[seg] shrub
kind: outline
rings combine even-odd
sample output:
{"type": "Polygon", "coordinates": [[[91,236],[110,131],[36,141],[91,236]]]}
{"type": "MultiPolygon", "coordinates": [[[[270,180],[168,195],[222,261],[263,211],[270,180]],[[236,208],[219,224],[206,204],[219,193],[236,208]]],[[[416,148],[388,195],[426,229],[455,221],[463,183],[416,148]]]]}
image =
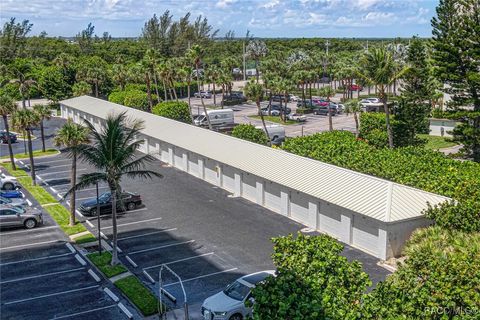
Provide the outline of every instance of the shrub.
{"type": "Polygon", "coordinates": [[[189,106],[186,102],[180,101],[168,101],[166,102],[162,102],[158,104],[153,108],[152,113],[156,114],[156,115],[172,119],[178,121],[186,123],[191,123],[190,111],[189,106]]]}
{"type": "Polygon", "coordinates": [[[328,235],[308,236],[299,234],[295,239],[292,235],[273,239],[274,245],[273,261],[277,269],[277,277],[270,277],[263,283],[254,288],[252,293],[255,300],[254,309],[254,319],[296,319],[301,320],[312,319],[355,319],[359,310],[359,302],[366,289],[371,283],[366,273],[362,271],[362,266],[358,261],[350,262],[340,254],[344,247],[328,235]]]}
{"type": "Polygon", "coordinates": [[[232,132],[232,136],[259,144],[266,145],[268,144],[268,140],[266,135],[263,130],[256,128],[252,125],[248,124],[240,124],[235,127],[232,132]]]}
{"type": "Polygon", "coordinates": [[[388,135],[386,131],[387,130],[374,129],[366,133],[365,132],[362,136],[367,142],[369,144],[375,147],[379,148],[383,148],[388,146],[388,135]]]}
{"type": "Polygon", "coordinates": [[[476,289],[480,287],[480,234],[446,230],[439,227],[432,227],[416,231],[407,245],[405,252],[407,256],[405,263],[400,265],[397,271],[390,276],[384,281],[378,284],[376,288],[364,298],[360,319],[399,319],[399,315],[404,319],[477,319],[480,312],[480,291],[476,289]]]}
{"type": "Polygon", "coordinates": [[[145,92],[138,90],[131,90],[125,92],[124,104],[125,106],[134,108],[146,111],[148,108],[149,104],[147,95],[145,92]]]}
{"type": "Polygon", "coordinates": [[[427,217],[434,220],[437,225],[443,228],[454,230],[459,230],[467,232],[480,232],[480,202],[468,201],[470,200],[460,202],[459,204],[452,201],[433,206],[429,205],[429,207],[425,212],[427,217]]]}
{"type": "Polygon", "coordinates": [[[125,103],[125,98],[127,91],[113,91],[108,97],[108,101],[119,104],[124,105],[125,103]]]}

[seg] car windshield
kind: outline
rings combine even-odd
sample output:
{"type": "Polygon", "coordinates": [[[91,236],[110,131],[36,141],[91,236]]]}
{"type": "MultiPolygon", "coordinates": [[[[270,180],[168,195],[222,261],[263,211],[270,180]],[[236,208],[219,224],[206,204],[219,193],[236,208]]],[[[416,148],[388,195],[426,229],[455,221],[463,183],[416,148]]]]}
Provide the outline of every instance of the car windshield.
{"type": "Polygon", "coordinates": [[[2,201],[4,203],[10,203],[13,201],[7,198],[3,198],[5,197],[0,196],[0,201],[2,201]]]}
{"type": "Polygon", "coordinates": [[[225,295],[233,299],[241,301],[249,294],[250,290],[250,288],[241,283],[237,281],[236,281],[231,284],[223,291],[225,295]]]}
{"type": "Polygon", "coordinates": [[[100,202],[106,202],[110,200],[110,192],[105,192],[107,193],[104,193],[101,195],[99,197],[100,202]]]}
{"type": "Polygon", "coordinates": [[[16,212],[21,214],[26,212],[26,209],[18,207],[12,207],[9,209],[15,210],[13,211],[17,211],[16,212]]]}

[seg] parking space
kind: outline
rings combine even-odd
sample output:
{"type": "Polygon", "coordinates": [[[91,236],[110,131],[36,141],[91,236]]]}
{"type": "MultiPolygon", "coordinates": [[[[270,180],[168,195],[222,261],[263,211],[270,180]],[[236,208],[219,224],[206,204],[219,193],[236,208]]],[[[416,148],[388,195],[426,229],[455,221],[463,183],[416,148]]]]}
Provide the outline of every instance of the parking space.
{"type": "MultiPolygon", "coordinates": [[[[151,164],[151,168],[164,174],[164,179],[142,180],[124,179],[121,184],[124,190],[137,193],[141,195],[144,206],[118,215],[118,243],[120,259],[130,270],[148,284],[153,292],[158,293],[159,287],[159,271],[163,263],[179,276],[186,290],[188,300],[194,312],[205,298],[223,289],[229,283],[244,274],[273,269],[271,260],[272,244],[270,238],[299,232],[304,226],[241,198],[232,198],[230,193],[176,169],[166,166],[158,160],[151,164]]],[[[40,159],[36,163],[41,169],[38,174],[47,190],[60,198],[69,188],[69,177],[68,166],[71,160],[63,155],[40,159]]],[[[349,258],[360,260],[375,283],[384,278],[389,272],[375,264],[378,260],[346,245],[344,254],[349,258]]],[[[168,272],[164,272],[162,278],[163,288],[177,299],[177,305],[181,306],[183,296],[179,280],[168,272]]],[[[102,215],[100,220],[102,236],[111,246],[112,236],[112,222],[111,215],[102,215]]],[[[95,198],[95,187],[77,192],[77,208],[85,199],[95,198]]],[[[97,234],[97,217],[81,217],[92,233],[97,234]]],[[[84,163],[78,163],[79,175],[91,171],[84,163]]],[[[108,190],[105,185],[101,185],[100,193],[108,190]]],[[[24,161],[24,165],[28,165],[28,161],[24,161]]]]}
{"type": "MultiPolygon", "coordinates": [[[[68,243],[68,239],[48,214],[44,214],[44,224],[29,230],[21,228],[1,228],[0,233],[0,311],[3,319],[78,319],[82,318],[95,319],[128,319],[119,306],[102,290],[108,285],[75,248],[68,243]]],[[[33,206],[40,208],[33,199],[29,199],[33,206]]]]}

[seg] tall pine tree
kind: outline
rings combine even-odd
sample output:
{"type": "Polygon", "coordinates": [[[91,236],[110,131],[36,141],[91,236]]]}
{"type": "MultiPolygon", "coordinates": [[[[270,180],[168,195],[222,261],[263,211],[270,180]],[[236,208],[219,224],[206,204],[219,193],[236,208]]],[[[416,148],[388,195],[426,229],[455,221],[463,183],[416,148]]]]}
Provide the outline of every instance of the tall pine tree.
{"type": "Polygon", "coordinates": [[[470,110],[465,117],[462,113],[464,123],[454,130],[454,138],[463,143],[466,155],[471,156],[476,162],[480,162],[480,2],[476,0],[441,0],[437,9],[437,17],[432,18],[433,36],[433,57],[438,77],[445,85],[443,91],[452,96],[452,100],[449,104],[449,108],[470,110]]]}

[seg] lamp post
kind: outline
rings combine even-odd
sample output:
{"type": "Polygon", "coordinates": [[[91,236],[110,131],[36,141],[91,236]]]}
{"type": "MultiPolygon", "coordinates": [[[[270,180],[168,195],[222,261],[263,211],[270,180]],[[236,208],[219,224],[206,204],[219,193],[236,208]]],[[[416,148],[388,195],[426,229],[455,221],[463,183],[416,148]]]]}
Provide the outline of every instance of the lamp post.
{"type": "Polygon", "coordinates": [[[98,236],[99,246],[98,251],[99,249],[99,254],[100,256],[102,252],[101,239],[101,229],[100,212],[99,195],[98,180],[96,183],[96,210],[97,216],[98,232],[98,236]]]}

